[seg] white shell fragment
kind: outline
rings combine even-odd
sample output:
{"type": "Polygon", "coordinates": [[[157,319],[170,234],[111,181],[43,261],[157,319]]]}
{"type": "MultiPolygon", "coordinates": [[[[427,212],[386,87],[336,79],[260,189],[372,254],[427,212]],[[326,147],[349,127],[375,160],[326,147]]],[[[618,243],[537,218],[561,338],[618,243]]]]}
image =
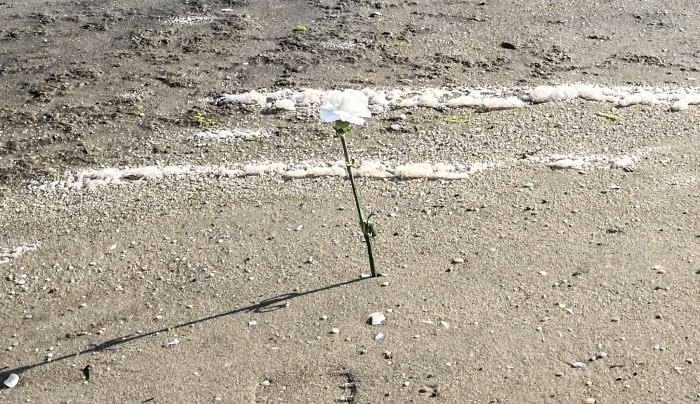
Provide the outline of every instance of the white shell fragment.
{"type": "Polygon", "coordinates": [[[167,342],[166,345],[168,347],[172,347],[178,345],[180,343],[179,339],[176,338],[171,341],[167,342]]]}
{"type": "Polygon", "coordinates": [[[4,385],[8,387],[8,388],[12,388],[16,386],[18,384],[19,380],[19,376],[13,373],[8,376],[8,378],[4,381],[4,385]]]}
{"type": "Polygon", "coordinates": [[[368,322],[372,325],[381,325],[386,319],[386,318],[383,314],[379,312],[376,312],[369,315],[368,322]]]}
{"type": "Polygon", "coordinates": [[[384,338],[384,334],[380,332],[381,333],[376,334],[376,337],[375,335],[374,340],[378,341],[379,340],[383,339],[384,338]]]}
{"type": "Polygon", "coordinates": [[[567,170],[565,169],[581,170],[583,169],[584,161],[581,159],[573,159],[565,158],[553,162],[548,164],[548,168],[549,167],[554,170],[567,170]]]}
{"type": "Polygon", "coordinates": [[[574,368],[579,369],[584,369],[588,366],[585,363],[581,362],[574,362],[570,365],[574,368]]]}

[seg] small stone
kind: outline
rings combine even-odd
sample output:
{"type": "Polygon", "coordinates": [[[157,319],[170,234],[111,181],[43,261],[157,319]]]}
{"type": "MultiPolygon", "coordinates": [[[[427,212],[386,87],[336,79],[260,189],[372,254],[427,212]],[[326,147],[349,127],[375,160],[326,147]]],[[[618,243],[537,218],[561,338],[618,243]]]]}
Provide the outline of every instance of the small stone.
{"type": "Polygon", "coordinates": [[[382,15],[382,13],[377,11],[375,11],[370,14],[370,17],[381,17],[382,15]]]}
{"type": "Polygon", "coordinates": [[[322,315],[320,318],[320,320],[324,320],[324,321],[328,319],[328,316],[326,315],[322,315]]]}
{"type": "Polygon", "coordinates": [[[12,388],[16,386],[18,384],[19,380],[19,376],[13,373],[8,376],[8,378],[2,383],[8,388],[12,388]]]}
{"type": "Polygon", "coordinates": [[[386,319],[387,318],[383,314],[379,312],[375,312],[375,313],[370,314],[368,319],[368,323],[374,326],[375,325],[381,325],[386,319]]]}
{"type": "Polygon", "coordinates": [[[562,377],[563,375],[563,373],[561,372],[556,372],[555,371],[554,376],[558,377],[562,377]]]}
{"type": "Polygon", "coordinates": [[[422,387],[418,389],[420,390],[417,390],[421,393],[426,393],[430,391],[431,391],[431,389],[425,386],[422,387]]]}
{"type": "Polygon", "coordinates": [[[304,227],[303,225],[300,225],[298,226],[293,230],[297,231],[301,231],[304,227]]]}
{"type": "Polygon", "coordinates": [[[616,317],[614,317],[609,321],[614,322],[620,322],[620,318],[616,317]]]}
{"type": "Polygon", "coordinates": [[[167,348],[168,347],[172,347],[178,345],[180,343],[179,339],[176,338],[166,343],[167,348]]]}
{"type": "Polygon", "coordinates": [[[459,257],[455,258],[454,257],[451,261],[452,264],[460,264],[464,263],[464,259],[459,257]]]}
{"type": "Polygon", "coordinates": [[[538,274],[542,276],[546,276],[549,274],[545,271],[538,271],[538,274]]]}
{"type": "Polygon", "coordinates": [[[269,380],[265,380],[261,382],[261,385],[266,387],[271,385],[271,382],[269,380]]]}
{"type": "MultiPolygon", "coordinates": [[[[382,355],[383,355],[384,359],[392,359],[393,357],[392,353],[389,351],[384,351],[382,355]]],[[[403,385],[408,386],[408,384],[405,384],[403,385]]]]}
{"type": "Polygon", "coordinates": [[[258,325],[257,321],[253,320],[252,320],[248,322],[248,325],[251,326],[256,326],[258,325]]]}
{"type": "Polygon", "coordinates": [[[406,387],[410,386],[410,381],[405,381],[403,384],[404,387],[406,387]]]}
{"type": "Polygon", "coordinates": [[[574,362],[570,365],[574,368],[579,369],[584,369],[588,366],[585,363],[581,362],[574,362]]]}
{"type": "Polygon", "coordinates": [[[690,364],[694,364],[694,359],[692,358],[687,358],[685,359],[686,363],[690,364]]]}
{"type": "Polygon", "coordinates": [[[332,328],[330,332],[332,334],[339,334],[340,332],[341,331],[337,328],[332,328]]]}
{"type": "Polygon", "coordinates": [[[388,282],[384,282],[380,285],[383,287],[389,286],[390,283],[388,282]]]}
{"type": "Polygon", "coordinates": [[[400,131],[402,128],[402,126],[398,124],[392,124],[390,127],[391,130],[394,131],[400,131]]]}
{"type": "Polygon", "coordinates": [[[376,341],[380,340],[384,338],[384,334],[380,332],[381,333],[376,334],[376,336],[374,338],[375,342],[376,341]]]}
{"type": "Polygon", "coordinates": [[[583,400],[583,404],[595,404],[596,402],[597,401],[593,398],[587,398],[583,400]]]}
{"type": "Polygon", "coordinates": [[[605,352],[600,352],[596,354],[596,359],[603,359],[607,357],[609,355],[605,352]]]}

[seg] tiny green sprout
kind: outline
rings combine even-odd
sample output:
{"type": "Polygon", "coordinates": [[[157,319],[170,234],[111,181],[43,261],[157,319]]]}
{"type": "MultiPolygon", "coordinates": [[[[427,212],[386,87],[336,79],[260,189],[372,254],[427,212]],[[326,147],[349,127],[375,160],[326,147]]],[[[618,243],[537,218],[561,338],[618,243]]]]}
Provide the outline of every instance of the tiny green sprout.
{"type": "Polygon", "coordinates": [[[210,119],[201,113],[198,113],[192,116],[192,120],[200,127],[210,127],[216,125],[216,121],[210,119]]]}
{"type": "Polygon", "coordinates": [[[468,116],[464,116],[462,117],[449,117],[445,119],[445,122],[450,123],[454,123],[458,124],[467,123],[471,122],[472,118],[468,116]]]}
{"type": "Polygon", "coordinates": [[[307,29],[308,28],[303,25],[297,25],[293,30],[293,31],[298,32],[303,32],[307,30],[307,29]]]}
{"type": "Polygon", "coordinates": [[[598,112],[596,115],[606,118],[612,121],[616,122],[620,121],[620,117],[618,115],[608,112],[598,112]]]}

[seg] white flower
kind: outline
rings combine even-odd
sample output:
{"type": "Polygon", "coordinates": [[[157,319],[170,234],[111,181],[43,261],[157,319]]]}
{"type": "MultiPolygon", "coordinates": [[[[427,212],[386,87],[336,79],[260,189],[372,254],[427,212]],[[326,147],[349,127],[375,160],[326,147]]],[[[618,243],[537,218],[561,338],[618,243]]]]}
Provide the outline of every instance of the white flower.
{"type": "Polygon", "coordinates": [[[331,122],[342,121],[360,125],[364,124],[364,118],[368,118],[372,115],[368,107],[369,101],[367,96],[361,92],[356,90],[348,90],[342,91],[334,90],[328,93],[322,104],[320,112],[321,120],[325,122],[331,122]]]}

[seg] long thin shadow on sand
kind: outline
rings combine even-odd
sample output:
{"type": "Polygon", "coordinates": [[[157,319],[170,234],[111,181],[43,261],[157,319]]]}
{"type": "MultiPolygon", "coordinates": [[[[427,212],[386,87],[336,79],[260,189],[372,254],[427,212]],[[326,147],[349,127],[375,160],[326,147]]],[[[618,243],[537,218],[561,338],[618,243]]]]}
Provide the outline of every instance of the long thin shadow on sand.
{"type": "Polygon", "coordinates": [[[41,366],[50,365],[60,361],[72,358],[80,355],[104,351],[140,339],[181,328],[244,312],[261,313],[268,312],[284,308],[287,301],[297,298],[352,284],[365,280],[366,278],[355,279],[303,292],[293,292],[280,295],[267,299],[255,304],[187,322],[166,327],[146,333],[134,334],[108,340],[92,347],[79,352],[54,358],[49,362],[41,362],[11,369],[0,369],[0,380],[5,380],[10,374],[14,373],[19,375],[24,372],[41,366]]]}

